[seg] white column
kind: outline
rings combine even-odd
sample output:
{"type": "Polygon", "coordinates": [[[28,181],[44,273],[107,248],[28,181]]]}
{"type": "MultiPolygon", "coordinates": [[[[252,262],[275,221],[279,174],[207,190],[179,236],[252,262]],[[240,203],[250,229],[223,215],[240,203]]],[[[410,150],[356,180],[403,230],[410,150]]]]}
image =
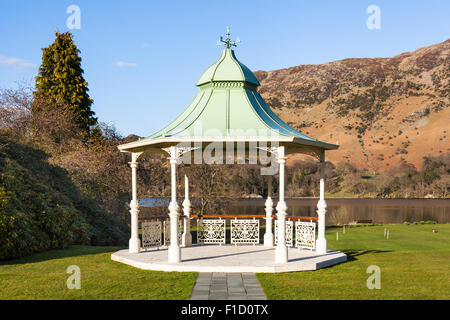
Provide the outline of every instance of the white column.
{"type": "Polygon", "coordinates": [[[327,242],[325,236],[325,217],[327,205],[325,199],[325,151],[322,151],[320,159],[321,172],[320,187],[320,197],[319,201],[317,205],[318,221],[318,238],[316,242],[316,252],[324,255],[327,251],[327,242]]]}
{"type": "Polygon", "coordinates": [[[138,234],[138,223],[139,207],[139,203],[137,197],[137,168],[138,166],[137,159],[142,153],[132,153],[132,161],[129,163],[132,170],[132,198],[130,203],[131,225],[131,237],[129,241],[129,253],[139,253],[140,251],[141,243],[138,234]]]}
{"type": "Polygon", "coordinates": [[[168,261],[171,263],[176,263],[181,261],[181,250],[178,241],[179,226],[178,223],[180,213],[180,209],[177,203],[176,190],[176,166],[178,162],[177,148],[173,145],[170,149],[171,179],[171,201],[169,206],[170,226],[170,244],[168,250],[168,261]]]}
{"type": "Polygon", "coordinates": [[[266,221],[266,228],[264,236],[264,246],[269,247],[273,247],[273,242],[274,242],[272,230],[272,219],[273,205],[273,201],[271,197],[272,195],[272,176],[268,174],[268,195],[267,199],[265,203],[266,221]]]}
{"type": "Polygon", "coordinates": [[[285,232],[286,226],[286,216],[287,206],[284,200],[285,178],[285,148],[284,146],[280,146],[277,153],[279,166],[279,180],[280,178],[279,187],[279,201],[276,208],[277,212],[278,228],[278,241],[277,245],[275,249],[275,263],[288,263],[288,249],[286,246],[286,236],[285,232]]]}
{"type": "Polygon", "coordinates": [[[187,247],[191,246],[192,244],[192,237],[190,229],[190,221],[191,203],[189,199],[189,180],[186,174],[185,176],[185,198],[183,202],[183,211],[185,216],[184,219],[184,231],[182,237],[182,246],[187,247]]]}

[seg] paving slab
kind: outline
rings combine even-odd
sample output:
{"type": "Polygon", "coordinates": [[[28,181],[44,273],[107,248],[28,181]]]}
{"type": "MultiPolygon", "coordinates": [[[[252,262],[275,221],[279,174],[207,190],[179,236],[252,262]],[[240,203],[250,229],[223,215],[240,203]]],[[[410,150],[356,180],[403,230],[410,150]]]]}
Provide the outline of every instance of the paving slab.
{"type": "Polygon", "coordinates": [[[246,273],[245,275],[238,273],[199,273],[191,294],[191,300],[266,300],[264,293],[257,279],[255,274],[246,273]]]}

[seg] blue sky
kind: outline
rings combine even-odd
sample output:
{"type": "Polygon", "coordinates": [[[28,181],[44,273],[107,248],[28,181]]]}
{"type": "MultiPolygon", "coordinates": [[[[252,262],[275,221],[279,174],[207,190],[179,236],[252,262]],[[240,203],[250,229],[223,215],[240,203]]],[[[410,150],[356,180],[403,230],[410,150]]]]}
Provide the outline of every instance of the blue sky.
{"type": "Polygon", "coordinates": [[[22,0],[9,1],[1,0],[0,8],[0,88],[15,87],[17,81],[29,81],[32,85],[41,59],[41,49],[53,43],[55,31],[72,31],[76,44],[81,51],[82,65],[94,103],[92,107],[100,121],[114,124],[122,135],[134,133],[145,137],[164,126],[185,109],[197,91],[195,83],[205,69],[219,57],[220,49],[215,46],[217,39],[226,32],[226,26],[230,26],[232,38],[239,37],[242,42],[236,50],[237,57],[252,70],[271,70],[303,64],[315,64],[352,57],[387,57],[443,41],[450,37],[450,0],[419,1],[349,0],[343,1],[227,0],[171,1],[167,0],[127,1],[95,0],[87,1],[42,0],[38,1],[22,0]],[[69,5],[78,5],[81,11],[81,29],[69,30],[65,22],[70,15],[65,11],[69,5]],[[369,30],[365,23],[370,16],[365,9],[370,5],[377,5],[381,11],[381,30],[369,30]]]}

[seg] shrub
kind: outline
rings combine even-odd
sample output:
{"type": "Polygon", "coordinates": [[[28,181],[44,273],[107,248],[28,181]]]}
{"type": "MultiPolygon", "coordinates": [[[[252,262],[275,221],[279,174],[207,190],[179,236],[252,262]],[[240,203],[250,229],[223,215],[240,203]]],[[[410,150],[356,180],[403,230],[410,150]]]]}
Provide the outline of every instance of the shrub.
{"type": "Polygon", "coordinates": [[[7,158],[0,158],[0,177],[0,260],[21,257],[36,252],[56,248],[62,248],[72,243],[89,243],[91,235],[88,224],[66,196],[57,192],[45,184],[37,180],[30,172],[15,161],[7,158]]]}
{"type": "Polygon", "coordinates": [[[63,248],[71,244],[117,245],[126,243],[128,235],[127,226],[100,208],[98,204],[81,193],[73,183],[65,170],[50,164],[47,160],[48,155],[32,144],[23,142],[7,132],[0,132],[0,260],[12,259],[25,256],[36,252],[58,248],[63,248]]]}

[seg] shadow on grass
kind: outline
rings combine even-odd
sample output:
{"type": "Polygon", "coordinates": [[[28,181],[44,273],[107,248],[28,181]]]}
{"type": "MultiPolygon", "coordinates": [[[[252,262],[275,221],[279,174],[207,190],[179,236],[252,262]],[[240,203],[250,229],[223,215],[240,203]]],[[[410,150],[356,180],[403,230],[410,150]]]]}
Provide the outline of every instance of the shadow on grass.
{"type": "Polygon", "coordinates": [[[380,250],[364,250],[353,249],[349,250],[340,250],[347,255],[347,261],[355,261],[359,259],[356,257],[366,254],[370,254],[385,253],[392,252],[394,251],[380,250]]]}
{"type": "Polygon", "coordinates": [[[5,265],[18,265],[22,264],[35,263],[51,260],[72,257],[81,256],[97,254],[102,253],[113,252],[126,248],[124,247],[120,247],[88,246],[75,245],[64,249],[56,249],[38,253],[22,258],[8,261],[4,261],[0,262],[0,266],[5,265]]]}

